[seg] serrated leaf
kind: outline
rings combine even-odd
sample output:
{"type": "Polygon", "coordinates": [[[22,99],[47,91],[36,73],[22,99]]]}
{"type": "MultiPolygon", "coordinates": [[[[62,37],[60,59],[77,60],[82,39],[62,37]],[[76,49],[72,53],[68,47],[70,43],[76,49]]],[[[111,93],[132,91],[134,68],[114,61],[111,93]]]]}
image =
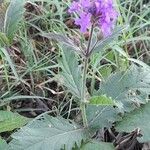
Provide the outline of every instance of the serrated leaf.
{"type": "Polygon", "coordinates": [[[14,129],[19,128],[26,124],[29,120],[29,119],[20,115],[16,113],[13,113],[9,111],[0,111],[0,133],[3,132],[14,130],[14,129]]]}
{"type": "Polygon", "coordinates": [[[148,102],[148,103],[135,110],[131,112],[126,114],[120,122],[116,123],[116,128],[118,131],[129,132],[130,132],[138,128],[140,129],[143,136],[139,138],[139,141],[144,142],[149,142],[150,140],[150,127],[149,129],[150,123],[150,102],[148,102]]]}
{"type": "Polygon", "coordinates": [[[108,45],[112,43],[120,34],[122,31],[126,29],[126,27],[117,27],[119,28],[115,29],[113,33],[109,36],[108,36],[102,40],[98,42],[94,49],[90,52],[92,53],[99,52],[100,51],[107,47],[108,47],[108,45]]]}
{"type": "Polygon", "coordinates": [[[46,115],[45,115],[43,119],[34,121],[35,122],[31,123],[24,127],[16,133],[12,135],[13,139],[10,145],[12,149],[13,150],[48,150],[48,148],[51,150],[59,150],[62,148],[63,150],[64,146],[66,150],[72,150],[76,143],[79,148],[82,140],[88,138],[87,135],[86,130],[72,122],[71,124],[68,120],[67,120],[60,117],[53,117],[46,115]]]}
{"type": "Polygon", "coordinates": [[[119,118],[117,109],[112,106],[102,106],[88,105],[86,109],[86,111],[88,122],[90,128],[96,130],[94,129],[99,129],[105,127],[111,127],[113,122],[114,122],[121,118],[119,118]]]}
{"type": "Polygon", "coordinates": [[[111,105],[115,105],[114,101],[110,98],[108,97],[105,96],[107,95],[102,95],[100,96],[94,96],[90,98],[89,103],[89,104],[96,105],[106,105],[104,106],[111,105]]]}
{"type": "Polygon", "coordinates": [[[25,0],[11,0],[8,8],[6,12],[4,24],[4,31],[9,39],[11,41],[13,38],[14,33],[16,32],[18,28],[18,24],[21,19],[22,19],[24,11],[24,8],[25,0]]]}
{"type": "Polygon", "coordinates": [[[102,82],[100,89],[97,93],[96,91],[96,95],[100,95],[103,94],[107,96],[112,98],[117,104],[118,102],[118,107],[120,107],[120,111],[126,111],[128,112],[140,106],[140,104],[143,104],[147,102],[147,99],[150,92],[150,69],[148,68],[139,67],[135,65],[133,65],[127,70],[122,72],[118,72],[114,74],[111,75],[107,80],[102,82]]]}
{"type": "Polygon", "coordinates": [[[94,142],[90,142],[86,144],[83,146],[82,147],[80,150],[115,150],[115,149],[113,145],[114,144],[103,142],[96,142],[92,141],[94,142]]]}
{"type": "Polygon", "coordinates": [[[0,137],[0,150],[8,150],[8,146],[5,140],[2,140],[0,137]]]}
{"type": "Polygon", "coordinates": [[[64,82],[64,84],[73,95],[79,98],[81,98],[82,84],[81,70],[78,64],[77,58],[74,52],[69,49],[68,47],[64,46],[63,45],[62,55],[62,59],[59,60],[59,63],[62,70],[62,74],[61,72],[64,82]]]}

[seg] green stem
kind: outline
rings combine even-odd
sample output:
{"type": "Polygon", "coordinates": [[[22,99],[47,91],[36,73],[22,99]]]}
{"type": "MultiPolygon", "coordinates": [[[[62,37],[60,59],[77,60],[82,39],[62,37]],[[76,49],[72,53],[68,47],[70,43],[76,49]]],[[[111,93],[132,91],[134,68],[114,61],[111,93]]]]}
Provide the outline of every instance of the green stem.
{"type": "Polygon", "coordinates": [[[83,72],[83,76],[82,87],[83,85],[82,94],[82,101],[83,103],[87,103],[86,96],[86,79],[87,75],[85,74],[87,74],[88,64],[88,58],[84,58],[84,65],[83,72]]]}
{"type": "Polygon", "coordinates": [[[87,128],[88,127],[88,123],[86,115],[86,104],[85,103],[81,103],[80,110],[81,108],[81,111],[83,122],[84,127],[87,128]]]}
{"type": "Polygon", "coordinates": [[[85,53],[86,54],[84,60],[83,76],[82,87],[82,94],[81,96],[82,100],[80,106],[82,115],[83,123],[84,127],[88,127],[88,123],[86,115],[86,106],[87,102],[86,97],[86,80],[88,67],[89,55],[88,57],[90,50],[90,49],[92,38],[94,27],[94,25],[92,25],[89,39],[88,45],[86,50],[85,53]]]}
{"type": "Polygon", "coordinates": [[[88,125],[87,119],[86,116],[86,108],[85,110],[87,101],[86,98],[86,75],[88,67],[88,58],[84,58],[84,63],[83,74],[82,89],[82,96],[81,107],[80,105],[81,109],[82,115],[84,127],[87,127],[88,125]]]}

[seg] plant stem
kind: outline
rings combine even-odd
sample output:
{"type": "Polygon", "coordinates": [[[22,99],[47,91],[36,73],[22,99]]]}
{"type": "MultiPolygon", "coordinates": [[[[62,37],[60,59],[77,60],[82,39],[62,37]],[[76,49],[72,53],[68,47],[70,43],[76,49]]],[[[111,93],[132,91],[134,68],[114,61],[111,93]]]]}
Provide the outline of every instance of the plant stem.
{"type": "Polygon", "coordinates": [[[82,94],[81,98],[82,98],[81,104],[80,106],[82,115],[83,123],[84,127],[88,127],[88,123],[86,115],[86,106],[87,102],[86,97],[86,80],[88,67],[89,55],[88,57],[90,50],[91,43],[92,39],[92,36],[94,28],[94,25],[92,25],[89,39],[87,48],[85,52],[84,63],[83,70],[83,74],[82,89],[82,94]]]}
{"type": "Polygon", "coordinates": [[[81,108],[82,116],[84,127],[87,127],[88,125],[88,124],[86,116],[86,108],[85,110],[87,101],[86,98],[86,77],[88,66],[88,58],[84,58],[84,63],[83,74],[82,89],[82,94],[81,98],[82,96],[81,107],[80,105],[81,108]]]}
{"type": "Polygon", "coordinates": [[[86,104],[82,102],[80,106],[82,118],[83,120],[83,124],[86,129],[88,127],[88,123],[86,115],[86,104]]]}
{"type": "Polygon", "coordinates": [[[82,101],[83,103],[87,103],[86,96],[86,79],[87,75],[88,63],[88,58],[84,58],[84,63],[83,74],[83,78],[82,85],[83,83],[82,87],[83,85],[82,94],[82,101]]]}
{"type": "Polygon", "coordinates": [[[89,57],[90,48],[92,40],[92,37],[94,29],[94,24],[92,24],[90,33],[89,40],[86,52],[86,57],[89,57]]]}

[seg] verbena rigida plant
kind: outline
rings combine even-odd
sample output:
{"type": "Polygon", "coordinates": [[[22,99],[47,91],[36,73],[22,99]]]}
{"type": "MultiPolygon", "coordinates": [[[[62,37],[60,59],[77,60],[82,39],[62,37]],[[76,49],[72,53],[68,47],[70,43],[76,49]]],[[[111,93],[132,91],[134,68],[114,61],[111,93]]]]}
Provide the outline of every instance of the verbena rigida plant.
{"type": "Polygon", "coordinates": [[[12,135],[13,140],[10,143],[10,147],[15,150],[59,150],[63,149],[68,150],[101,150],[126,149],[133,149],[138,142],[146,142],[150,140],[149,133],[144,124],[141,120],[143,117],[149,124],[150,107],[150,103],[148,102],[150,90],[150,71],[149,66],[138,60],[129,57],[119,46],[119,37],[126,27],[127,26],[121,27],[118,20],[120,14],[117,12],[116,5],[112,0],[74,0],[71,4],[68,10],[68,14],[75,17],[74,22],[80,29],[80,36],[74,32],[72,32],[72,36],[68,35],[68,37],[57,33],[41,33],[42,36],[50,39],[58,41],[58,46],[61,50],[61,55],[58,59],[58,63],[60,68],[59,80],[62,84],[65,90],[69,92],[72,98],[69,100],[73,100],[79,109],[78,113],[67,119],[59,115],[55,117],[48,115],[49,112],[41,115],[12,135]],[[109,65],[109,61],[103,60],[105,58],[106,52],[111,52],[112,50],[116,50],[120,68],[114,65],[111,70],[107,70],[107,75],[100,78],[100,67],[109,65]],[[126,141],[132,140],[132,144],[126,146],[126,141]],[[85,33],[88,34],[88,40],[84,40],[85,33]]]}

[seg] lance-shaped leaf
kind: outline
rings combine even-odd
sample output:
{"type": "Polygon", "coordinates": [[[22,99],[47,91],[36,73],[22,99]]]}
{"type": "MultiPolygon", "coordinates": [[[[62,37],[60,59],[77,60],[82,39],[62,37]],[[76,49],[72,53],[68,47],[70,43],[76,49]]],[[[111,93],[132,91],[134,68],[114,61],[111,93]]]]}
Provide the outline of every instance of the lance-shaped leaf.
{"type": "Polygon", "coordinates": [[[71,124],[68,120],[67,120],[60,117],[53,117],[46,115],[40,120],[36,120],[32,123],[31,123],[24,127],[16,133],[12,135],[13,139],[11,143],[10,144],[10,148],[11,146],[12,150],[23,150],[21,149],[28,150],[49,150],[47,149],[54,150],[59,150],[64,148],[67,150],[72,150],[72,149],[75,145],[76,144],[79,148],[81,145],[81,141],[87,138],[88,138],[87,133],[87,131],[83,128],[79,126],[72,122],[71,124]]]}
{"type": "Polygon", "coordinates": [[[15,32],[18,30],[18,24],[19,22],[22,18],[23,17],[24,9],[25,0],[11,0],[8,8],[6,12],[4,24],[4,31],[9,39],[11,41],[15,32]]]}
{"type": "Polygon", "coordinates": [[[73,44],[72,41],[72,40],[65,36],[57,33],[46,33],[42,32],[41,34],[42,36],[47,38],[50,39],[55,40],[59,42],[65,43],[67,46],[68,44],[68,46],[73,44]]]}
{"type": "Polygon", "coordinates": [[[19,128],[26,124],[29,120],[29,119],[20,115],[16,113],[13,113],[9,111],[0,111],[0,134],[1,132],[10,131],[14,129],[19,128]]]}
{"type": "Polygon", "coordinates": [[[100,90],[95,94],[98,95],[104,94],[107,96],[112,98],[117,104],[118,102],[118,107],[120,107],[120,111],[130,111],[140,106],[140,104],[142,104],[146,103],[148,96],[150,93],[150,69],[148,68],[143,67],[139,67],[135,65],[131,65],[129,69],[124,72],[118,72],[114,74],[113,74],[105,81],[103,81],[100,87],[100,90]]]}
{"type": "Polygon", "coordinates": [[[41,31],[41,34],[40,35],[46,38],[53,40],[55,40],[62,44],[62,43],[68,47],[70,48],[70,50],[76,51],[81,54],[82,54],[79,48],[75,43],[76,42],[66,36],[58,33],[45,33],[41,31]]]}
{"type": "Polygon", "coordinates": [[[130,132],[138,128],[141,130],[141,133],[143,136],[137,139],[142,142],[149,142],[150,140],[150,127],[149,129],[150,125],[150,102],[148,102],[148,103],[135,110],[131,112],[126,114],[121,121],[116,124],[116,128],[118,131],[129,132],[130,132]]]}
{"type": "Polygon", "coordinates": [[[108,36],[102,40],[98,42],[97,43],[92,49],[91,53],[93,53],[101,51],[105,48],[109,46],[111,44],[112,44],[113,41],[119,36],[122,31],[126,29],[126,27],[117,27],[119,28],[115,29],[113,33],[109,36],[108,36]]]}
{"type": "Polygon", "coordinates": [[[78,64],[78,60],[74,52],[69,49],[68,47],[64,46],[63,47],[62,53],[62,57],[59,61],[60,66],[62,70],[62,75],[64,82],[64,84],[72,94],[79,98],[81,98],[82,81],[81,72],[80,66],[78,64]]]}

